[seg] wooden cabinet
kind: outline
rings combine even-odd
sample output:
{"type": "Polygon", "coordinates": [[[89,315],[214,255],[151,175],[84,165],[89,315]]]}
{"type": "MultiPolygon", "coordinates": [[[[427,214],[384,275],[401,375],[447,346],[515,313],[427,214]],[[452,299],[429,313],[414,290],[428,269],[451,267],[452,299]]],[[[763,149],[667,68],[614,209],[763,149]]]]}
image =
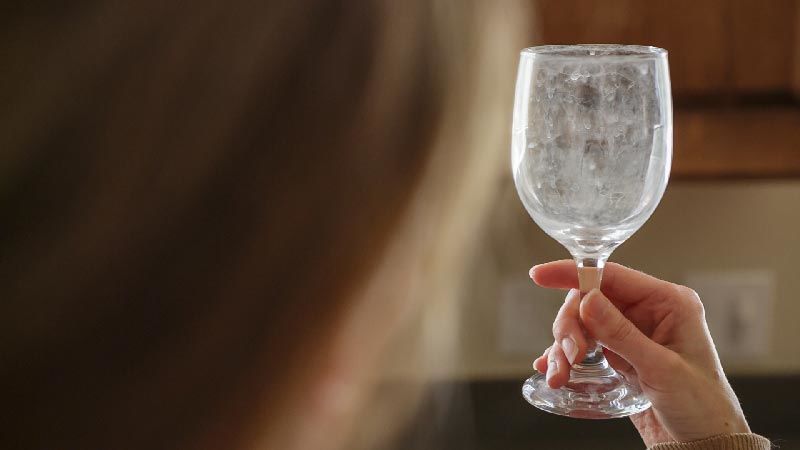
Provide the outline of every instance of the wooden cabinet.
{"type": "Polygon", "coordinates": [[[759,107],[681,108],[675,110],[673,178],[729,178],[800,177],[800,108],[792,106],[763,106],[759,107]]]}
{"type": "Polygon", "coordinates": [[[655,0],[536,0],[534,9],[538,43],[555,44],[588,43],[625,43],[648,44],[666,48],[669,52],[675,107],[675,155],[673,175],[677,178],[734,177],[771,177],[800,176],[800,17],[800,0],[655,0]]]}

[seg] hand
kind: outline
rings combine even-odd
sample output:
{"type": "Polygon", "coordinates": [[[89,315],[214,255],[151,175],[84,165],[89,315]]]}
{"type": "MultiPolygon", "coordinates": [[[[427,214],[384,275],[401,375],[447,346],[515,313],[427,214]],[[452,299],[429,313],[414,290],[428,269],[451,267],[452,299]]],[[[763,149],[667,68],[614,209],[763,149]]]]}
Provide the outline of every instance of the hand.
{"type": "Polygon", "coordinates": [[[567,383],[571,364],[582,360],[589,344],[580,326],[579,318],[588,334],[602,343],[609,363],[634,383],[638,383],[653,405],[651,409],[630,417],[648,447],[660,442],[697,440],[717,435],[750,432],[739,403],[725,376],[706,324],[702,304],[696,293],[688,288],[670,283],[613,263],[608,263],[604,269],[601,290],[594,289],[580,299],[576,267],[573,261],[563,260],[535,266],[530,273],[535,284],[548,288],[571,289],[556,318],[553,328],[555,343],[534,362],[534,369],[546,374],[548,384],[555,389],[567,383]]]}

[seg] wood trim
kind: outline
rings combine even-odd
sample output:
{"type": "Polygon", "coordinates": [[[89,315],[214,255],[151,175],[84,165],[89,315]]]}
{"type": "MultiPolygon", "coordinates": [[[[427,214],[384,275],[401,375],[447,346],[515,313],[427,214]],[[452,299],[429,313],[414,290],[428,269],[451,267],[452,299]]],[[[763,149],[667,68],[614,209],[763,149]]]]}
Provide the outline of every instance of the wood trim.
{"type": "Polygon", "coordinates": [[[757,178],[790,177],[800,176],[800,108],[789,106],[778,107],[677,109],[675,113],[673,177],[678,178],[708,178],[731,177],[757,178]]]}
{"type": "Polygon", "coordinates": [[[800,101],[800,0],[794,0],[794,48],[792,86],[792,91],[796,99],[800,101]]]}

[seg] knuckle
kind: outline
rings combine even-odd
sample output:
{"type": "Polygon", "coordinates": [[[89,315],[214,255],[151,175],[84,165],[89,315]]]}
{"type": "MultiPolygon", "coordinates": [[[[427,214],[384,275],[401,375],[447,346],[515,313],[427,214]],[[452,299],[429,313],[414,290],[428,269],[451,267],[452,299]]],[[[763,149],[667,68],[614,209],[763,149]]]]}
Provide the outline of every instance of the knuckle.
{"type": "Polygon", "coordinates": [[[700,298],[697,292],[694,290],[686,286],[680,285],[679,284],[678,288],[682,295],[686,298],[694,300],[699,302],[700,298]]]}
{"type": "Polygon", "coordinates": [[[701,300],[697,292],[689,287],[683,286],[677,286],[680,293],[680,297],[685,305],[689,308],[690,311],[696,315],[704,316],[704,308],[701,300]]]}
{"type": "Polygon", "coordinates": [[[669,283],[668,292],[669,296],[674,300],[678,300],[682,299],[685,295],[685,291],[684,290],[685,286],[679,285],[680,284],[669,283]]]}
{"type": "Polygon", "coordinates": [[[554,337],[559,338],[563,337],[567,335],[570,324],[568,320],[563,318],[561,318],[556,320],[553,324],[552,331],[554,337]]]}
{"type": "Polygon", "coordinates": [[[693,315],[698,316],[704,316],[704,308],[699,296],[698,293],[689,287],[677,284],[671,284],[670,287],[669,297],[672,302],[682,308],[684,308],[693,315]]]}

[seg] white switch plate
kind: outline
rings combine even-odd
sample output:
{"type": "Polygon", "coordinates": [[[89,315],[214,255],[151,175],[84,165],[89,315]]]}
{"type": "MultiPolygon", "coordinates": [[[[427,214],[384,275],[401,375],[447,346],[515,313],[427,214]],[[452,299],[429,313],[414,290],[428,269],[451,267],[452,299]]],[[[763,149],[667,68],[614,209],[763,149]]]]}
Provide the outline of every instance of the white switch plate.
{"type": "Polygon", "coordinates": [[[697,291],[705,307],[706,317],[713,339],[721,358],[727,362],[757,359],[769,354],[772,318],[775,293],[775,274],[768,270],[734,270],[735,271],[689,273],[685,284],[697,291]]]}
{"type": "Polygon", "coordinates": [[[536,356],[552,343],[552,322],[555,317],[552,303],[536,297],[536,288],[530,280],[526,279],[519,280],[515,279],[504,282],[499,305],[497,329],[497,345],[500,352],[507,355],[517,355],[536,356]]]}

